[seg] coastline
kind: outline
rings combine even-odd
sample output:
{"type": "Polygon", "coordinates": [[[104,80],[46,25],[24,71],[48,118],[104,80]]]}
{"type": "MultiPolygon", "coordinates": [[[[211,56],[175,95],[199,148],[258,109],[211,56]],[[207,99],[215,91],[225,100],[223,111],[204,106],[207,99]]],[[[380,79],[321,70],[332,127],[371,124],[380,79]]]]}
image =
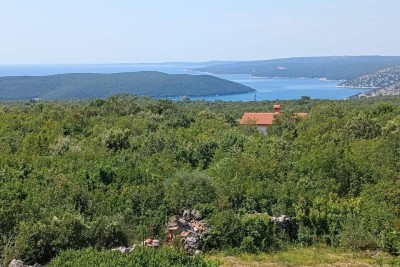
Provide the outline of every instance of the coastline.
{"type": "Polygon", "coordinates": [[[349,86],[342,85],[338,85],[335,87],[342,88],[357,89],[369,89],[373,90],[374,89],[381,89],[381,87],[358,87],[349,85],[349,86]]]}

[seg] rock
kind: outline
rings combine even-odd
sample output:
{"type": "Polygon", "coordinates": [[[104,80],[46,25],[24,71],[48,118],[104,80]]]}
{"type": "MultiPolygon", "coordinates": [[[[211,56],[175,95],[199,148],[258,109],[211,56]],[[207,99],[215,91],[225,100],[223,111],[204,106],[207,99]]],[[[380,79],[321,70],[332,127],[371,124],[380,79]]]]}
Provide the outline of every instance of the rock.
{"type": "Polygon", "coordinates": [[[182,217],[176,216],[172,216],[169,221],[167,225],[167,244],[172,245],[174,239],[179,238],[183,244],[183,248],[190,254],[194,254],[200,249],[201,245],[202,234],[207,231],[207,224],[200,220],[202,216],[201,212],[195,209],[191,210],[193,211],[187,210],[183,211],[182,217]]]}
{"type": "Polygon", "coordinates": [[[185,219],[179,219],[178,222],[178,224],[180,224],[184,226],[186,226],[188,223],[189,222],[185,219]]]}
{"type": "Polygon", "coordinates": [[[131,246],[133,247],[123,247],[123,246],[116,248],[112,249],[112,251],[118,251],[122,253],[130,253],[135,249],[136,245],[131,246]]]}
{"type": "Polygon", "coordinates": [[[160,240],[154,239],[152,243],[152,246],[155,247],[159,247],[161,243],[160,244],[160,240]]]}
{"type": "Polygon", "coordinates": [[[199,250],[201,242],[201,236],[197,234],[191,234],[186,238],[184,242],[184,246],[183,246],[186,251],[191,254],[194,254],[199,250]]]}
{"type": "Polygon", "coordinates": [[[202,219],[202,215],[200,211],[196,209],[195,209],[191,211],[191,216],[196,220],[200,220],[202,219]]]}
{"type": "Polygon", "coordinates": [[[44,266],[38,263],[35,263],[33,266],[24,264],[24,262],[20,260],[13,259],[8,266],[9,267],[42,267],[44,266]]]}
{"type": "Polygon", "coordinates": [[[20,260],[13,259],[8,266],[9,267],[27,267],[27,265],[26,265],[20,260]]]}
{"type": "Polygon", "coordinates": [[[292,240],[297,238],[298,229],[298,225],[295,217],[289,217],[285,215],[282,215],[278,217],[271,217],[271,219],[275,224],[277,227],[277,231],[284,231],[289,237],[292,240]]]}
{"type": "Polygon", "coordinates": [[[184,210],[182,216],[183,219],[187,221],[190,221],[192,216],[191,215],[191,211],[189,210],[184,210]]]}
{"type": "Polygon", "coordinates": [[[167,226],[168,230],[169,231],[173,232],[175,234],[179,234],[183,231],[186,231],[190,229],[190,227],[187,220],[186,220],[175,215],[176,216],[171,216],[167,226]]]}

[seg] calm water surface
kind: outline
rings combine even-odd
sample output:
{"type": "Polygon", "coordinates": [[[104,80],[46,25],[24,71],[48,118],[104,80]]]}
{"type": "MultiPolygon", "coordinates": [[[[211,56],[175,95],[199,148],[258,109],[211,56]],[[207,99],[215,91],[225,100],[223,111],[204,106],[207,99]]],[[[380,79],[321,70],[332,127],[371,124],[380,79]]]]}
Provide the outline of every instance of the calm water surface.
{"type": "MultiPolygon", "coordinates": [[[[364,91],[366,89],[336,88],[338,81],[327,81],[316,79],[285,79],[253,78],[248,75],[236,75],[230,74],[228,75],[215,75],[215,76],[240,83],[250,87],[256,89],[256,93],[199,97],[192,97],[193,100],[202,99],[208,101],[222,100],[223,101],[250,101],[259,100],[292,99],[298,99],[304,96],[310,96],[311,98],[336,99],[343,99],[364,91]]],[[[199,67],[199,64],[82,64],[80,65],[0,65],[0,76],[37,76],[68,73],[113,73],[126,72],[149,71],[158,71],[173,74],[184,74],[182,73],[197,75],[202,73],[191,71],[187,71],[192,68],[199,67]]],[[[170,99],[178,100],[182,98],[177,97],[170,99]]]]}

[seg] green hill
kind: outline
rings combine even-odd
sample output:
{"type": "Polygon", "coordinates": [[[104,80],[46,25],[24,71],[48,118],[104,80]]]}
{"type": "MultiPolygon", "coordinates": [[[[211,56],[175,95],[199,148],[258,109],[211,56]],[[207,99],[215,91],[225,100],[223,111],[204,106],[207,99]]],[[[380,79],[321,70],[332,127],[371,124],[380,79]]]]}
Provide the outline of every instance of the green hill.
{"type": "Polygon", "coordinates": [[[369,74],[364,75],[352,80],[342,82],[338,86],[348,87],[365,88],[382,88],[391,86],[400,82],[400,65],[391,67],[385,68],[369,74]]]}
{"type": "Polygon", "coordinates": [[[388,56],[332,56],[330,57],[306,57],[290,58],[256,61],[250,61],[204,67],[195,69],[195,70],[217,74],[249,74],[260,77],[281,77],[300,78],[304,77],[309,78],[325,78],[335,80],[349,80],[378,70],[384,68],[400,64],[400,57],[388,56]]]}
{"type": "Polygon", "coordinates": [[[33,98],[54,99],[104,98],[116,94],[126,93],[154,97],[187,96],[203,96],[208,95],[244,93],[254,91],[252,88],[230,81],[208,75],[196,75],[178,74],[174,75],[157,72],[132,72],[128,73],[104,74],[66,74],[43,76],[32,76],[0,77],[0,100],[27,99],[33,98]]]}
{"type": "Polygon", "coordinates": [[[359,98],[372,97],[391,96],[396,96],[400,95],[400,83],[397,83],[393,84],[383,88],[378,88],[372,89],[372,90],[367,92],[363,92],[351,97],[352,98],[359,98]]]}

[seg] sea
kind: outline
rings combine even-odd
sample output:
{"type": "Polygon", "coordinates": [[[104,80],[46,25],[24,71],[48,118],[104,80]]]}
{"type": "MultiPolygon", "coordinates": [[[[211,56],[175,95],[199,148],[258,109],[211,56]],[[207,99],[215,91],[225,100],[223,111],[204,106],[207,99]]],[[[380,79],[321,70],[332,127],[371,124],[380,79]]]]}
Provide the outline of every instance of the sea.
{"type": "MultiPolygon", "coordinates": [[[[249,93],[226,95],[214,95],[198,97],[190,97],[191,100],[220,101],[243,101],[282,100],[299,99],[303,96],[307,96],[313,99],[344,99],[367,90],[360,88],[349,88],[335,87],[341,81],[336,81],[321,79],[299,78],[271,78],[253,77],[247,74],[224,74],[222,75],[213,75],[218,77],[246,85],[256,90],[254,93],[249,93]]],[[[193,69],[204,66],[200,63],[161,63],[157,64],[80,64],[58,65],[47,65],[43,64],[33,65],[0,65],[0,76],[38,76],[68,73],[115,73],[126,72],[149,71],[157,71],[172,74],[188,74],[195,75],[210,74],[194,71],[193,69]]],[[[184,96],[169,98],[173,100],[182,100],[184,96]]]]}

